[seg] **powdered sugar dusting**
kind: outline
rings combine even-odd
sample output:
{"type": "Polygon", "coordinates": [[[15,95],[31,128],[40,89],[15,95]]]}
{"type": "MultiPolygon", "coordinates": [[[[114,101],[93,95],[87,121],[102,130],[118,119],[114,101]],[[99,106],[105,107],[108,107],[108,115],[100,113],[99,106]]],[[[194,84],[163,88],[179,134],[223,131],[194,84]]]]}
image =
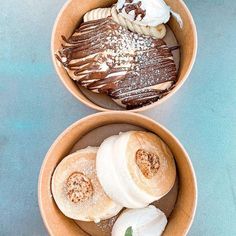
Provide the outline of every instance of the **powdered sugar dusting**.
{"type": "Polygon", "coordinates": [[[96,224],[101,231],[104,232],[111,232],[113,226],[118,216],[116,216],[109,219],[104,221],[100,221],[102,222],[96,224]]]}

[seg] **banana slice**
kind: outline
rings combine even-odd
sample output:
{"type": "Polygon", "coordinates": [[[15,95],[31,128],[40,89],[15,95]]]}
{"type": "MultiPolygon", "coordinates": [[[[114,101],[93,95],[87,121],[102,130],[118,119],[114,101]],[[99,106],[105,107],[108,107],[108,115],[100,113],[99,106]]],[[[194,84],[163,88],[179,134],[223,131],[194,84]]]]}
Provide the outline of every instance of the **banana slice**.
{"type": "Polygon", "coordinates": [[[166,28],[164,24],[160,24],[156,26],[148,26],[140,25],[136,23],[135,22],[123,17],[122,14],[118,13],[116,4],[109,8],[100,8],[94,9],[86,13],[83,18],[84,22],[96,20],[104,18],[111,17],[117,23],[133,32],[143,35],[151,36],[160,39],[164,38],[166,34],[166,28]]]}
{"type": "Polygon", "coordinates": [[[53,196],[58,207],[67,217],[78,220],[85,221],[91,221],[98,222],[115,216],[122,208],[122,207],[111,200],[104,192],[97,178],[95,165],[96,161],[96,156],[98,148],[94,147],[88,147],[72,154],[63,159],[56,168],[52,178],[52,190],[53,196]]]}
{"type": "Polygon", "coordinates": [[[122,236],[126,235],[126,231],[129,230],[132,232],[132,236],[161,236],[161,235],[165,228],[167,223],[167,219],[165,215],[162,211],[155,207],[151,205],[147,207],[139,209],[128,209],[123,212],[119,217],[115,223],[112,230],[112,236],[122,236]]]}
{"type": "Polygon", "coordinates": [[[93,10],[92,10],[86,13],[83,18],[84,22],[95,20],[96,20],[109,17],[110,15],[111,17],[111,8],[98,8],[93,10]]]}
{"type": "Polygon", "coordinates": [[[169,192],[174,184],[176,176],[176,172],[175,163],[171,152],[168,147],[159,137],[152,133],[139,131],[130,131],[119,135],[111,136],[102,143],[97,154],[96,168],[98,178],[104,190],[109,197],[122,206],[129,208],[141,208],[146,206],[152,202],[159,199],[169,192]]]}

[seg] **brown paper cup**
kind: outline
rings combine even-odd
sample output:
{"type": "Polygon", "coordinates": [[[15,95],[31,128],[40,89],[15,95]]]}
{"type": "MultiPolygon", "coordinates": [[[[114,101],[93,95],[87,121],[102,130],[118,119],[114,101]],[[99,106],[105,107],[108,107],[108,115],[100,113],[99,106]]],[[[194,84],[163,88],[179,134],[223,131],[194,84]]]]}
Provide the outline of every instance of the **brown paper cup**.
{"type": "MultiPolygon", "coordinates": [[[[69,0],[61,10],[57,18],[53,29],[51,43],[51,50],[53,62],[58,75],[65,86],[79,101],[92,108],[101,111],[117,110],[117,108],[108,109],[95,104],[84,95],[77,86],[70,78],[63,67],[57,62],[54,55],[61,47],[62,40],[61,35],[68,37],[72,34],[76,27],[81,22],[83,15],[88,11],[100,7],[107,7],[116,2],[117,1],[101,0],[69,0]]],[[[175,88],[166,96],[154,103],[131,111],[135,112],[141,112],[158,105],[166,100],[174,94],[183,84],[187,78],[191,70],[195,60],[197,49],[197,34],[194,22],[190,12],[182,0],[177,0],[173,1],[169,0],[165,0],[166,2],[172,9],[180,14],[184,23],[183,29],[180,28],[178,24],[173,18],[170,20],[169,24],[177,39],[181,48],[180,68],[178,74],[178,81],[175,88]]]]}
{"type": "MultiPolygon", "coordinates": [[[[63,83],[70,92],[79,100],[86,105],[94,109],[101,111],[109,111],[109,109],[100,106],[94,103],[85,96],[76,85],[70,78],[66,72],[63,67],[59,66],[56,60],[54,55],[61,46],[62,41],[61,39],[61,35],[68,37],[71,35],[76,27],[82,19],[83,15],[88,11],[100,7],[104,7],[109,6],[117,1],[101,0],[69,0],[65,5],[60,12],[56,20],[52,34],[51,47],[53,62],[58,75],[63,83]]],[[[184,82],[187,78],[191,70],[195,60],[197,48],[197,37],[196,28],[192,17],[188,9],[182,0],[177,0],[173,1],[169,0],[166,0],[166,3],[171,6],[172,9],[180,14],[183,20],[184,25],[183,29],[181,29],[176,21],[172,19],[170,20],[169,24],[177,39],[181,47],[181,58],[179,71],[178,76],[178,81],[175,88],[167,95],[158,101],[152,104],[132,111],[137,112],[141,112],[158,105],[167,99],[171,96],[182,86],[184,82]]]]}
{"type": "Polygon", "coordinates": [[[108,112],[92,115],[78,121],[65,130],[56,140],[48,152],[42,165],[39,178],[38,197],[41,214],[47,229],[50,235],[62,236],[66,235],[75,236],[79,236],[88,235],[72,220],[63,215],[57,207],[53,199],[51,192],[51,178],[54,170],[58,163],[75,148],[74,146],[76,143],[76,148],[82,148],[93,145],[99,146],[102,141],[107,137],[113,134],[117,134],[121,131],[136,129],[144,129],[154,133],[161,137],[164,142],[169,146],[175,158],[178,174],[178,179],[179,183],[177,200],[175,203],[174,208],[168,220],[167,226],[164,232],[164,236],[182,236],[187,233],[192,223],[195,213],[197,201],[197,187],[195,175],[190,159],[184,148],[177,139],[169,131],[159,124],[152,120],[141,115],[129,112],[108,112]],[[85,141],[84,137],[98,128],[103,130],[85,141]],[[80,144],[78,145],[78,140],[80,144]]]}

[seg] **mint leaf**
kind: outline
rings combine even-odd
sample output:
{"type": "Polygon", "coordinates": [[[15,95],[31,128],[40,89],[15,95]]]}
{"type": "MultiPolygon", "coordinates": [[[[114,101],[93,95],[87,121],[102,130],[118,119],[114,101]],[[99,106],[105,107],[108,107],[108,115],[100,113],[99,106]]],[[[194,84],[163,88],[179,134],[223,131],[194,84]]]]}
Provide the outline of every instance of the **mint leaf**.
{"type": "Polygon", "coordinates": [[[127,227],[127,229],[124,236],[132,236],[133,232],[131,225],[128,229],[127,227]]]}

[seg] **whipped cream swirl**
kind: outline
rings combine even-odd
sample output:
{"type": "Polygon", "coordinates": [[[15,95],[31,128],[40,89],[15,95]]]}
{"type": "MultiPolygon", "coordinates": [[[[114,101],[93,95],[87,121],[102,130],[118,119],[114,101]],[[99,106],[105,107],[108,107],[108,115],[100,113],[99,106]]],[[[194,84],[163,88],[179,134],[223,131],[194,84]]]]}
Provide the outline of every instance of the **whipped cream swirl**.
{"type": "Polygon", "coordinates": [[[117,5],[117,9],[123,17],[140,25],[147,26],[156,26],[169,21],[171,14],[173,15],[173,16],[178,22],[181,28],[183,27],[183,22],[179,14],[175,13],[163,0],[118,0],[117,5]]]}

